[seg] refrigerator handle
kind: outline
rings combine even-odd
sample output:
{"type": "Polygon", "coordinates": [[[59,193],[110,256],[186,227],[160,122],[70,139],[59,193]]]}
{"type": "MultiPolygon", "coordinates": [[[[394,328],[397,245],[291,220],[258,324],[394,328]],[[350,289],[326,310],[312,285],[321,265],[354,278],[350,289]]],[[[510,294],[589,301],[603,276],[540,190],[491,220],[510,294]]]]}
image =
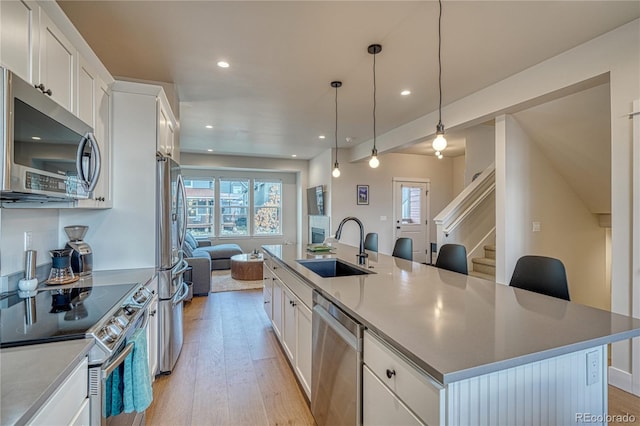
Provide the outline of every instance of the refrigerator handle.
{"type": "Polygon", "coordinates": [[[178,243],[180,248],[183,246],[186,235],[187,227],[187,217],[188,211],[187,207],[186,192],[183,179],[180,173],[177,180],[178,190],[181,195],[182,205],[177,208],[182,208],[182,215],[183,221],[181,225],[181,229],[178,230],[178,243]]]}

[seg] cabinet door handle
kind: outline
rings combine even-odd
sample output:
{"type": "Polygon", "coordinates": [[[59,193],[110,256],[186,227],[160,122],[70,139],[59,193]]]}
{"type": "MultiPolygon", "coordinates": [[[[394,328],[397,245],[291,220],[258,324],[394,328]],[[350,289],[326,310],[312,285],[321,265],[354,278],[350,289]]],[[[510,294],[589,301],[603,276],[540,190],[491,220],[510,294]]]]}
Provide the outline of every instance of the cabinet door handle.
{"type": "Polygon", "coordinates": [[[392,377],[396,375],[396,374],[395,370],[386,369],[386,374],[387,378],[391,379],[392,377]]]}
{"type": "Polygon", "coordinates": [[[43,94],[47,94],[49,96],[53,95],[51,89],[46,89],[44,85],[41,82],[39,85],[35,85],[34,87],[40,90],[43,94]]]}

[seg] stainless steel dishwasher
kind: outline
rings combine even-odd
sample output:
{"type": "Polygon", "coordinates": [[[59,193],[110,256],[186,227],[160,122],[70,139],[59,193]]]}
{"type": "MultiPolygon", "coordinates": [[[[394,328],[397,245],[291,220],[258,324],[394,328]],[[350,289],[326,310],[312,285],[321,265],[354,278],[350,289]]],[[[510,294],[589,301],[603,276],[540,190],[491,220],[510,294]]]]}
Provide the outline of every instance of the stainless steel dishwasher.
{"type": "Polygon", "coordinates": [[[313,329],[311,410],[318,426],[349,425],[361,425],[362,365],[362,326],[332,303],[317,292],[313,292],[313,302],[312,325],[313,329]]]}

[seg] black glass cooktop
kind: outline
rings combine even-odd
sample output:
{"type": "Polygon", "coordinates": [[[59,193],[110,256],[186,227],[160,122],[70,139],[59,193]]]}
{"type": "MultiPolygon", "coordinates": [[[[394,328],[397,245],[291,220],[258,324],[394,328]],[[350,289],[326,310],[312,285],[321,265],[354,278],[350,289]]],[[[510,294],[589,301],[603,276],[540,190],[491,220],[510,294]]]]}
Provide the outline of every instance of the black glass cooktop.
{"type": "Polygon", "coordinates": [[[134,283],[126,284],[69,288],[61,289],[39,289],[35,297],[25,298],[15,295],[2,300],[0,304],[0,348],[5,348],[18,346],[84,338],[90,328],[103,320],[107,313],[138,285],[134,283]]]}

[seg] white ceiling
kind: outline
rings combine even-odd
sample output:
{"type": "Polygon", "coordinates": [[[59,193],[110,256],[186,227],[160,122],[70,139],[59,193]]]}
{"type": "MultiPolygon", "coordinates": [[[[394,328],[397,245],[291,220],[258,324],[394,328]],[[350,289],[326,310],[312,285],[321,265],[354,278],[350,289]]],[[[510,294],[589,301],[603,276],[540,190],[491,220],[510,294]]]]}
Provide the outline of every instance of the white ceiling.
{"type": "MultiPolygon", "coordinates": [[[[370,43],[382,43],[382,52],[376,56],[377,78],[377,131],[378,135],[437,109],[437,2],[431,1],[92,1],[72,0],[58,2],[113,76],[174,83],[180,100],[181,150],[185,152],[242,155],[311,158],[334,145],[334,90],[329,86],[332,80],[343,80],[343,87],[338,90],[339,125],[338,143],[343,149],[373,138],[373,105],[372,56],[366,52],[370,43]],[[215,65],[221,59],[231,63],[230,69],[221,69],[215,65]],[[404,88],[413,91],[407,98],[399,95],[404,88]]],[[[443,101],[445,105],[639,17],[640,1],[444,1],[442,23],[443,101]]],[[[465,139],[450,135],[453,148],[465,139]]]]}

